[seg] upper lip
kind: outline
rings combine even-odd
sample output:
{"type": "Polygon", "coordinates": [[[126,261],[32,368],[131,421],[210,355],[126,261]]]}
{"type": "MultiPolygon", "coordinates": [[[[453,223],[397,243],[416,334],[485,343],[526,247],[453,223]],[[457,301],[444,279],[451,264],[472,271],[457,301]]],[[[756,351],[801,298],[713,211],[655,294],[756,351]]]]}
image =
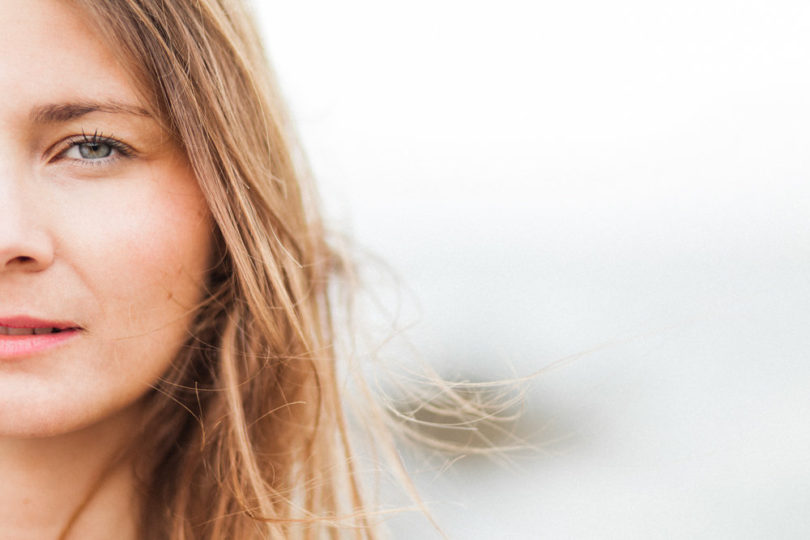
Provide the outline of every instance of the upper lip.
{"type": "Polygon", "coordinates": [[[73,329],[81,329],[81,326],[74,322],[61,320],[51,320],[39,319],[34,317],[22,315],[16,316],[0,317],[0,327],[17,328],[55,328],[60,330],[73,329]]]}

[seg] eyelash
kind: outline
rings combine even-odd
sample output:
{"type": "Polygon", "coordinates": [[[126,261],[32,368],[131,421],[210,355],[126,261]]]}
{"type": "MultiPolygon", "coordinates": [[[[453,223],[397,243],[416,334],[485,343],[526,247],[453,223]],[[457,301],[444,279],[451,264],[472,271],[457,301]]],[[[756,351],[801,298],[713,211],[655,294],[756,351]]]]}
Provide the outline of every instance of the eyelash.
{"type": "Polygon", "coordinates": [[[67,159],[80,166],[90,167],[105,166],[119,159],[133,157],[135,153],[133,149],[129,145],[109,136],[105,136],[97,131],[90,135],[85,133],[67,138],[63,143],[63,149],[59,151],[54,159],[67,159]],[[107,145],[116,153],[105,158],[91,159],[65,158],[65,155],[72,149],[83,145],[107,145]]]}

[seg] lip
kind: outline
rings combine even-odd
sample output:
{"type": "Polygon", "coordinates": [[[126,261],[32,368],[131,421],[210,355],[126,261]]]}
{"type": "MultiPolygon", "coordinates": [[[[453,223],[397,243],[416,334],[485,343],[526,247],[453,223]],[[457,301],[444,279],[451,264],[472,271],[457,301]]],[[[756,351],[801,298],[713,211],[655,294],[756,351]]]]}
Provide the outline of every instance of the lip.
{"type": "Polygon", "coordinates": [[[0,317],[0,327],[4,327],[20,329],[41,328],[55,328],[61,331],[57,333],[14,335],[0,334],[0,361],[29,356],[49,350],[59,346],[78,336],[83,329],[76,323],[69,321],[46,320],[27,316],[11,316],[9,317],[0,317]]]}
{"type": "Polygon", "coordinates": [[[66,321],[46,320],[28,316],[18,315],[19,316],[0,317],[0,326],[15,328],[38,328],[51,327],[63,330],[73,328],[81,328],[79,324],[71,321],[66,321]]]}

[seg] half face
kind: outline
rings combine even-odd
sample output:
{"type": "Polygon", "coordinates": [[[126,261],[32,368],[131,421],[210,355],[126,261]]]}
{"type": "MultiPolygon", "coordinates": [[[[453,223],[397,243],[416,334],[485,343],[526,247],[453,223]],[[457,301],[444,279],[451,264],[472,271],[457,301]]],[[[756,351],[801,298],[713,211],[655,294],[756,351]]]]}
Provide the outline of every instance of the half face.
{"type": "Polygon", "coordinates": [[[3,0],[0,4],[0,438],[57,435],[102,422],[131,409],[168,366],[186,338],[193,308],[199,302],[210,251],[211,222],[206,204],[184,156],[146,112],[132,82],[84,16],[67,3],[53,0],[3,0]]]}

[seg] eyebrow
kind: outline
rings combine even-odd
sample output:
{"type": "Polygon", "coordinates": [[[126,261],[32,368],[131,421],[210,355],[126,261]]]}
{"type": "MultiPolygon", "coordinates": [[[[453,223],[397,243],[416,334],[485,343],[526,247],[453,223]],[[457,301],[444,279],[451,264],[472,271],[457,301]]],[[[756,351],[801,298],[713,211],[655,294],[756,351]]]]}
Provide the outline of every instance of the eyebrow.
{"type": "Polygon", "coordinates": [[[113,101],[94,102],[90,101],[58,103],[37,106],[32,109],[30,116],[33,123],[44,124],[62,123],[96,112],[119,114],[127,114],[147,117],[151,116],[148,111],[141,107],[121,102],[113,101]]]}

